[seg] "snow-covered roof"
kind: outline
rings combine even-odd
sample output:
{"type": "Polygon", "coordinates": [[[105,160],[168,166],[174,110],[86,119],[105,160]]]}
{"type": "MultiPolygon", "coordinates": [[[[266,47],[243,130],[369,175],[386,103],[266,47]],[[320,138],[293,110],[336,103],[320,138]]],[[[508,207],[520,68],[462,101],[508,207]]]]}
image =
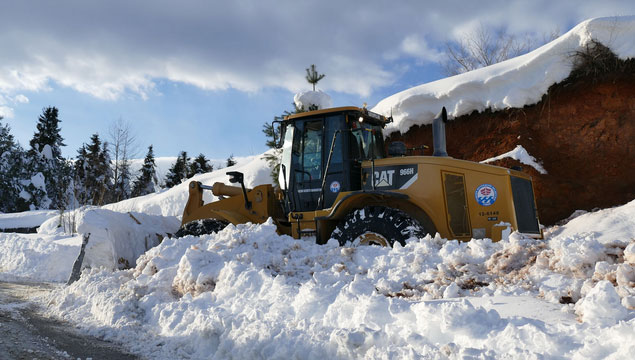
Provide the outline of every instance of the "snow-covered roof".
{"type": "Polygon", "coordinates": [[[565,34],[551,42],[529,53],[503,62],[462,74],[417,86],[393,95],[379,102],[371,111],[386,115],[392,114],[395,121],[384,130],[386,134],[397,131],[404,133],[413,125],[429,124],[445,105],[450,118],[468,114],[475,110],[482,111],[489,108],[496,110],[521,107],[537,103],[546,92],[550,86],[567,78],[573,68],[572,55],[581,50],[593,40],[599,42],[610,49],[621,59],[635,58],[635,16],[615,17],[597,18],[584,21],[565,34]]]}
{"type": "Polygon", "coordinates": [[[308,111],[311,106],[315,106],[319,109],[324,109],[332,107],[332,102],[331,97],[327,94],[320,90],[315,91],[308,91],[302,92],[295,94],[294,98],[294,102],[297,108],[302,108],[308,111]]]}

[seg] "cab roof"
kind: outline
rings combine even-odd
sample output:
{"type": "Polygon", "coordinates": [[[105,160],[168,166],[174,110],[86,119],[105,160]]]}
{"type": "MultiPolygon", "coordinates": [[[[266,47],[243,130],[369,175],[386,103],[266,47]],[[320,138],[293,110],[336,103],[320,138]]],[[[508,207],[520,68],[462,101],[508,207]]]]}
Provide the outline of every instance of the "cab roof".
{"type": "Polygon", "coordinates": [[[365,108],[361,108],[352,106],[342,107],[330,108],[312,111],[303,112],[289,115],[284,117],[284,120],[291,120],[306,117],[325,114],[345,112],[349,111],[361,113],[380,122],[387,123],[391,121],[391,119],[381,115],[371,112],[365,108]]]}

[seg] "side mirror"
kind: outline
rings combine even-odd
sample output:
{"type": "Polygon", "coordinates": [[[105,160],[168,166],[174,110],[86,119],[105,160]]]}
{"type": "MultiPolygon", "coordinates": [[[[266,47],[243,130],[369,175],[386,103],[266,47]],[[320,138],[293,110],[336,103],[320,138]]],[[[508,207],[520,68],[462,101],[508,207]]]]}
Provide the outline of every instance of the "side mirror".
{"type": "Polygon", "coordinates": [[[282,132],[283,127],[282,125],[282,121],[278,120],[274,120],[272,123],[272,127],[271,127],[273,134],[273,139],[274,147],[278,149],[282,147],[283,143],[284,135],[282,132]]]}

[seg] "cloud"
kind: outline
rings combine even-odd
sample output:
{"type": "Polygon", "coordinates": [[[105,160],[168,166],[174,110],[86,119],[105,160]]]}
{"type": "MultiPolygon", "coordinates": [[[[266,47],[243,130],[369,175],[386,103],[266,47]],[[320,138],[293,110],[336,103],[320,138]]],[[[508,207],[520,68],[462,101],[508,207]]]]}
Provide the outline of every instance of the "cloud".
{"type": "Polygon", "coordinates": [[[426,40],[421,38],[420,34],[412,34],[405,37],[401,44],[401,49],[404,54],[410,55],[418,58],[424,61],[432,62],[436,62],[440,61],[443,57],[442,53],[436,49],[430,47],[426,41],[426,40]]]}
{"type": "Polygon", "coordinates": [[[18,94],[18,95],[14,97],[13,101],[16,103],[29,103],[29,98],[22,94],[18,94]]]}
{"type": "MultiPolygon", "coordinates": [[[[488,26],[506,27],[512,31],[548,32],[559,26],[564,29],[588,17],[603,15],[605,3],[599,5],[594,1],[566,2],[555,5],[547,1],[449,2],[405,1],[397,3],[371,0],[362,3],[325,0],[319,2],[246,0],[221,2],[198,1],[176,2],[165,0],[91,2],[82,0],[65,0],[53,2],[4,2],[0,7],[4,19],[0,24],[0,47],[3,51],[3,60],[0,64],[0,93],[9,94],[27,91],[43,91],[49,88],[51,81],[102,99],[117,99],[124,94],[131,93],[146,97],[155,92],[155,82],[160,79],[186,83],[208,90],[236,89],[250,93],[268,87],[284,88],[293,91],[307,89],[303,69],[314,63],[327,77],[319,84],[320,88],[365,96],[397,81],[396,61],[437,62],[442,55],[443,43],[462,30],[481,22],[488,26]]],[[[611,12],[635,12],[635,3],[610,1],[606,8],[611,12]]]]}
{"type": "Polygon", "coordinates": [[[13,118],[14,116],[14,112],[12,108],[5,106],[0,105],[0,117],[7,119],[13,118]]]}

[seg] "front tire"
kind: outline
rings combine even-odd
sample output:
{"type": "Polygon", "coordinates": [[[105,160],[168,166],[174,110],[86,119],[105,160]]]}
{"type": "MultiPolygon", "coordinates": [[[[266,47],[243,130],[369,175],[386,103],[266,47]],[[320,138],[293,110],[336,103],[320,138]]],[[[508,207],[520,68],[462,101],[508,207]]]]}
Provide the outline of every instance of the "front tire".
{"type": "Polygon", "coordinates": [[[189,222],[184,225],[175,233],[175,237],[179,238],[188,235],[198,236],[215,233],[220,231],[225,228],[228,224],[228,222],[216,219],[201,219],[189,222]]]}
{"type": "Polygon", "coordinates": [[[394,242],[398,242],[405,247],[405,241],[411,237],[421,237],[425,236],[426,232],[423,226],[416,220],[401,210],[379,206],[367,206],[362,209],[358,209],[352,212],[342,219],[333,232],[331,237],[337,240],[343,246],[350,242],[353,246],[360,245],[368,245],[393,246],[394,242]]]}

